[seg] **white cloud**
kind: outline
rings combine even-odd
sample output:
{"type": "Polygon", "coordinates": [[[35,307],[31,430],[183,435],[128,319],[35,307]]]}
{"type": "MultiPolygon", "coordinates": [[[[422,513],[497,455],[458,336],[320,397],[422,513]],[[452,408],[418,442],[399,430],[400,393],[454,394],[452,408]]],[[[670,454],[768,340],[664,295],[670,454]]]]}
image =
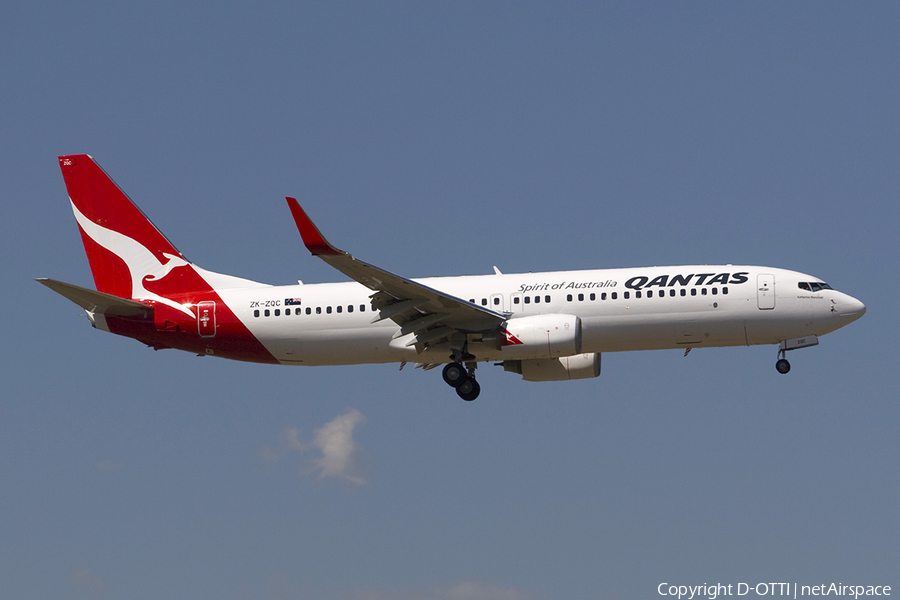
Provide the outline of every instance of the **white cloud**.
{"type": "Polygon", "coordinates": [[[325,424],[314,432],[313,440],[308,443],[303,441],[300,430],[295,427],[284,428],[277,446],[264,446],[257,454],[265,463],[275,463],[292,453],[296,452],[307,456],[310,467],[301,470],[301,474],[316,476],[320,479],[329,478],[336,478],[355,485],[365,485],[370,467],[361,447],[353,438],[354,429],[365,421],[365,416],[357,410],[351,408],[325,424]],[[313,452],[320,452],[322,456],[314,457],[308,456],[313,452]]]}
{"type": "Polygon", "coordinates": [[[87,567],[81,567],[70,571],[66,574],[66,578],[75,593],[89,600],[94,600],[106,597],[109,593],[109,588],[105,581],[87,567]]]}
{"type": "Polygon", "coordinates": [[[357,409],[351,409],[332,420],[316,431],[313,443],[322,453],[322,457],[313,461],[318,469],[320,478],[335,477],[357,485],[365,484],[368,471],[368,466],[362,455],[361,448],[352,437],[354,428],[365,421],[365,417],[357,409]]]}

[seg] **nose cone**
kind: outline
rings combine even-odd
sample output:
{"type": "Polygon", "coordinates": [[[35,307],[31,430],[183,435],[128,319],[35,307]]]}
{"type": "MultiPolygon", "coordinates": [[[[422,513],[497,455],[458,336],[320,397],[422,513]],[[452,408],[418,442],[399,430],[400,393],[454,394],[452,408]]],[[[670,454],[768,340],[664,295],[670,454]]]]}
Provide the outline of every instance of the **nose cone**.
{"type": "Polygon", "coordinates": [[[844,326],[858,319],[864,315],[866,311],[865,305],[857,299],[846,295],[838,304],[838,310],[841,326],[844,326]]]}

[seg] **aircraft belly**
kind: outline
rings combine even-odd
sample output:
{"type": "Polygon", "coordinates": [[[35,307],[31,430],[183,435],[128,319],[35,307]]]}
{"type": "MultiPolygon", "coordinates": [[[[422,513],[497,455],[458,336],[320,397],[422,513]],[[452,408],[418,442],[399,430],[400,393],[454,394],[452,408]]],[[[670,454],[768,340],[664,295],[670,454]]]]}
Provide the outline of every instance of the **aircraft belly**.
{"type": "Polygon", "coordinates": [[[588,317],[583,319],[583,352],[607,352],[680,348],[692,346],[729,346],[746,344],[742,319],[737,315],[706,312],[602,317],[588,317]]]}
{"type": "Polygon", "coordinates": [[[412,348],[405,352],[392,349],[389,344],[391,337],[381,328],[371,328],[308,331],[298,332],[296,337],[274,340],[274,351],[279,360],[286,364],[296,364],[312,366],[363,364],[398,362],[402,360],[414,360],[416,353],[412,348]]]}

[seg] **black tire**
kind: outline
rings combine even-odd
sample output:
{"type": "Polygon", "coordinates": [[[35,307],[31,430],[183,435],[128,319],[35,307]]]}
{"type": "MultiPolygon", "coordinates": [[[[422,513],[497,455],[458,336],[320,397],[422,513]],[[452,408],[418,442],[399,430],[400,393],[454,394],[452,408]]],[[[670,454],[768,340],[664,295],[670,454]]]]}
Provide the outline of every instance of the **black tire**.
{"type": "Polygon", "coordinates": [[[475,379],[471,377],[467,377],[463,383],[456,388],[457,393],[464,401],[473,401],[480,395],[480,386],[475,379]]]}
{"type": "Polygon", "coordinates": [[[465,382],[468,377],[466,370],[462,364],[458,363],[449,363],[443,368],[442,375],[445,382],[452,387],[457,388],[465,382]]]}
{"type": "Polygon", "coordinates": [[[791,367],[789,362],[785,359],[779,359],[776,363],[776,369],[779,373],[783,374],[787,374],[790,370],[791,367]]]}

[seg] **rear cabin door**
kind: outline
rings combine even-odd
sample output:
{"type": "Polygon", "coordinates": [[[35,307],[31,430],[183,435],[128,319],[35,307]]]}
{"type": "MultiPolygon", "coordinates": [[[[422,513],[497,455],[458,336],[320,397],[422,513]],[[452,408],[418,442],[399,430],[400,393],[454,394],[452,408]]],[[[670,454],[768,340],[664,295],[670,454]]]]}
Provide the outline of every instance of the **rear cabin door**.
{"type": "Polygon", "coordinates": [[[768,274],[758,274],[758,308],[762,310],[775,309],[775,280],[774,275],[768,274]]]}

